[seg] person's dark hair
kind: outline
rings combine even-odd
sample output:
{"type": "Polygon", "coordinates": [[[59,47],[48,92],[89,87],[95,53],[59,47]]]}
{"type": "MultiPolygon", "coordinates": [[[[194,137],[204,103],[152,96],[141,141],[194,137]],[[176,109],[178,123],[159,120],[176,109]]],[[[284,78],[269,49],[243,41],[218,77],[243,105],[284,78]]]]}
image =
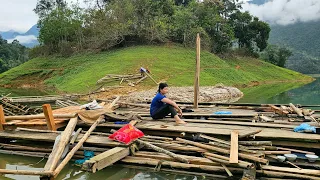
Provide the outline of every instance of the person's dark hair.
{"type": "Polygon", "coordinates": [[[160,83],[158,89],[159,94],[160,92],[160,90],[165,89],[163,88],[168,87],[167,83],[160,83]]]}

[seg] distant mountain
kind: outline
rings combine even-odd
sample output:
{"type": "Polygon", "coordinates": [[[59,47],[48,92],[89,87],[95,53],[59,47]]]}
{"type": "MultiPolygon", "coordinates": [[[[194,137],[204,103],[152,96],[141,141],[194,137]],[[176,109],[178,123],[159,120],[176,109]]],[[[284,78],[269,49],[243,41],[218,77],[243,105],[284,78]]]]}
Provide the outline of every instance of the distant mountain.
{"type": "Polygon", "coordinates": [[[37,37],[39,36],[39,27],[38,29],[37,25],[35,25],[31,27],[24,35],[33,35],[37,37]]]}
{"type": "Polygon", "coordinates": [[[38,29],[37,25],[34,25],[25,33],[20,33],[12,30],[4,32],[0,32],[1,37],[6,40],[11,41],[15,39],[16,39],[23,45],[31,48],[39,44],[38,40],[37,39],[39,35],[39,27],[38,29]]]}
{"type": "Polygon", "coordinates": [[[290,48],[293,52],[293,56],[290,57],[286,65],[287,68],[304,73],[311,74],[320,74],[320,52],[319,48],[320,40],[320,21],[316,22],[301,22],[294,24],[285,26],[279,25],[271,25],[271,32],[269,40],[269,44],[275,44],[285,46],[290,48]]]}
{"type": "Polygon", "coordinates": [[[6,39],[11,39],[15,38],[15,37],[20,35],[20,33],[13,31],[15,30],[9,30],[11,31],[1,32],[0,31],[0,36],[1,34],[2,38],[8,40],[6,39]]]}

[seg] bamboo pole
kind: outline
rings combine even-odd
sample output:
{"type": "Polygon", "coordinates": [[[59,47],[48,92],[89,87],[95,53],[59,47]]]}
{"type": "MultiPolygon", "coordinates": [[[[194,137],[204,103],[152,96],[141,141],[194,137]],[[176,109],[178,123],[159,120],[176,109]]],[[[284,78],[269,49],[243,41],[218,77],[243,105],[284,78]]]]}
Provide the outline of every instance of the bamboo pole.
{"type": "Polygon", "coordinates": [[[38,171],[22,170],[12,170],[4,169],[0,169],[0,174],[7,174],[22,175],[28,175],[33,176],[31,175],[40,176],[47,176],[51,175],[52,172],[48,171],[38,171]]]}
{"type": "Polygon", "coordinates": [[[56,167],[66,147],[70,141],[71,136],[75,128],[78,121],[78,117],[70,119],[70,120],[67,126],[61,135],[61,137],[59,142],[53,150],[49,157],[44,169],[48,171],[53,171],[56,167]]]}
{"type": "Polygon", "coordinates": [[[308,154],[315,155],[315,153],[313,152],[298,150],[289,148],[277,147],[278,150],[282,150],[295,152],[308,154]]]}
{"type": "Polygon", "coordinates": [[[4,129],[3,124],[7,123],[6,122],[4,116],[5,118],[4,114],[3,107],[4,106],[0,105],[0,131],[3,131],[4,129]]]}
{"type": "MultiPolygon", "coordinates": [[[[23,120],[40,119],[44,119],[46,118],[44,114],[39,114],[41,115],[29,115],[13,116],[5,116],[5,120],[23,120]]],[[[68,119],[76,117],[78,115],[75,113],[73,114],[53,114],[53,117],[57,119],[64,119],[64,118],[68,119]]]]}
{"type": "MultiPolygon", "coordinates": [[[[177,160],[185,163],[189,163],[188,159],[182,157],[176,154],[164,149],[159,147],[152,144],[139,139],[135,140],[135,141],[144,146],[152,149],[161,153],[163,153],[170,156],[171,157],[177,160]]],[[[112,133],[116,132],[114,131],[116,130],[111,130],[112,133]]]]}
{"type": "MultiPolygon", "coordinates": [[[[196,146],[201,148],[210,150],[218,152],[229,155],[230,154],[230,150],[226,150],[221,148],[215,147],[208,145],[207,145],[200,143],[187,140],[179,138],[176,138],[176,140],[182,142],[196,146]]],[[[238,153],[239,157],[250,160],[263,163],[266,164],[268,163],[268,160],[262,158],[254,157],[254,156],[241,153],[238,153]]]]}
{"type": "Polygon", "coordinates": [[[240,146],[241,145],[254,146],[262,146],[260,145],[272,146],[272,141],[239,141],[240,146]]]}
{"type": "Polygon", "coordinates": [[[198,109],[199,92],[199,86],[200,82],[199,84],[200,78],[200,46],[201,48],[200,43],[200,36],[198,32],[196,40],[196,69],[195,74],[194,91],[194,108],[198,109]]]}
{"type": "Polygon", "coordinates": [[[299,174],[283,172],[270,171],[262,170],[257,170],[256,172],[259,174],[263,174],[268,176],[269,177],[277,177],[281,178],[285,177],[299,179],[304,179],[315,180],[319,180],[319,177],[302,174],[299,174]]]}
{"type": "MultiPolygon", "coordinates": [[[[159,160],[156,160],[148,158],[141,158],[129,156],[127,156],[127,157],[121,160],[121,162],[128,163],[139,164],[150,165],[155,166],[161,163],[162,166],[170,166],[171,168],[188,169],[195,169],[193,168],[199,169],[204,171],[217,172],[225,172],[224,168],[220,166],[213,166],[203,165],[189,164],[177,162],[167,161],[160,162],[159,160]]],[[[235,173],[242,173],[242,169],[238,168],[230,168],[228,169],[235,173]]]]}
{"type": "Polygon", "coordinates": [[[229,165],[227,164],[234,165],[244,168],[251,168],[255,166],[253,165],[255,164],[251,163],[245,161],[239,160],[238,164],[230,164],[229,162],[229,158],[225,156],[220,155],[207,152],[203,153],[205,155],[205,157],[210,159],[211,157],[216,158],[219,160],[224,160],[219,162],[222,163],[229,165]]]}
{"type": "Polygon", "coordinates": [[[43,111],[45,116],[46,122],[47,120],[47,125],[49,130],[55,131],[58,129],[56,129],[53,115],[52,110],[50,104],[45,104],[41,107],[43,107],[43,111]]]}
{"type": "Polygon", "coordinates": [[[76,152],[80,149],[83,144],[87,139],[90,135],[92,131],[94,131],[98,124],[105,121],[104,120],[99,118],[90,128],[77,144],[67,155],[65,158],[54,171],[53,173],[53,177],[57,177],[58,175],[65,166],[70,160],[76,152]]]}

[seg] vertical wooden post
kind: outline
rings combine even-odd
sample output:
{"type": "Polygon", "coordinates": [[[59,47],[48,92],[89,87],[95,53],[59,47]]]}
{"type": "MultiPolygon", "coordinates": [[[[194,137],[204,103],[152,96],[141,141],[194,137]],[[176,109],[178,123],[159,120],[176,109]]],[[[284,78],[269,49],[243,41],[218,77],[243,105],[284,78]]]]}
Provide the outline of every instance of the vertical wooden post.
{"type": "Polygon", "coordinates": [[[4,130],[3,125],[4,124],[6,123],[5,118],[3,107],[4,106],[0,105],[0,131],[3,131],[4,130]]]}
{"type": "Polygon", "coordinates": [[[50,104],[45,104],[41,107],[43,107],[43,111],[47,122],[48,129],[52,131],[56,131],[57,130],[55,126],[55,123],[52,111],[50,104]]]}
{"type": "Polygon", "coordinates": [[[200,73],[200,36],[198,32],[196,42],[196,70],[195,74],[194,91],[194,108],[198,108],[199,91],[199,87],[200,73]]]}

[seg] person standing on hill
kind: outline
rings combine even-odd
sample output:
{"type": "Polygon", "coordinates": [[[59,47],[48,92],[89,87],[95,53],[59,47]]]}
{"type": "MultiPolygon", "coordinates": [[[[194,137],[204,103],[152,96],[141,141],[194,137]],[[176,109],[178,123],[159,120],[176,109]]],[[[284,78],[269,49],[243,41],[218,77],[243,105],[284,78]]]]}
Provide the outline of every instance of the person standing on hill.
{"type": "Polygon", "coordinates": [[[176,103],[165,96],[168,92],[169,91],[168,86],[166,83],[160,83],[158,89],[158,91],[156,95],[153,99],[151,103],[150,110],[150,114],[153,119],[162,119],[169,114],[174,118],[177,124],[185,124],[187,123],[179,118],[182,117],[182,111],[176,103]],[[178,111],[178,112],[175,110],[176,108],[178,111]]]}

